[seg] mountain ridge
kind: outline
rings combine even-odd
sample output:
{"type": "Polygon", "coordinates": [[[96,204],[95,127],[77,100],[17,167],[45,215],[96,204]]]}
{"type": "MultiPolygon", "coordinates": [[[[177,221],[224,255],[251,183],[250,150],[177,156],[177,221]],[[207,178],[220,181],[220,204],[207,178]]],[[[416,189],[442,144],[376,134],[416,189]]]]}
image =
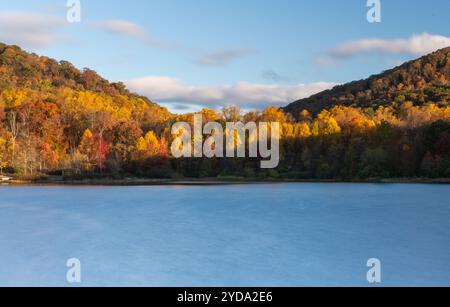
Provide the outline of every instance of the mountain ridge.
{"type": "Polygon", "coordinates": [[[324,109],[330,108],[336,105],[340,105],[362,107],[367,107],[388,105],[396,102],[413,101],[418,104],[426,103],[427,101],[448,103],[450,99],[450,46],[434,52],[414,60],[406,62],[401,65],[378,74],[373,75],[366,79],[359,80],[336,86],[332,89],[321,92],[306,98],[295,101],[284,108],[285,111],[292,114],[297,117],[299,113],[305,109],[315,114],[324,109]]]}

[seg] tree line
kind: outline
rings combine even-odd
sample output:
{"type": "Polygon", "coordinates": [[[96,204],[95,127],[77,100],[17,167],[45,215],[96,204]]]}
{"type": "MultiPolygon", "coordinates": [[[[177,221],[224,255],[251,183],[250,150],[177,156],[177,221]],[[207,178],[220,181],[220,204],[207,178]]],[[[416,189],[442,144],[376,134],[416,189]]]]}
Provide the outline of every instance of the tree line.
{"type": "Polygon", "coordinates": [[[134,176],[164,178],[194,177],[198,178],[235,176],[251,178],[332,179],[354,179],[422,176],[427,177],[450,177],[450,107],[432,103],[416,106],[410,102],[375,109],[339,106],[323,110],[315,116],[305,110],[294,116],[275,107],[244,113],[237,107],[225,107],[221,111],[202,109],[203,123],[217,122],[225,126],[226,122],[280,122],[281,163],[275,170],[260,170],[257,158],[173,159],[170,150],[170,145],[174,138],[171,134],[171,127],[175,122],[182,121],[192,124],[193,114],[175,115],[138,97],[111,96],[100,93],[62,88],[47,92],[17,88],[3,90],[0,95],[0,170],[23,176],[59,175],[84,177],[101,176],[134,176]]]}
{"type": "MultiPolygon", "coordinates": [[[[279,122],[281,127],[280,136],[281,161],[277,169],[260,170],[260,158],[173,159],[170,148],[174,136],[170,134],[172,125],[180,121],[192,123],[192,114],[173,114],[144,97],[129,92],[122,83],[110,83],[90,69],[79,70],[69,63],[27,53],[16,46],[0,45],[0,172],[23,177],[33,177],[57,175],[72,178],[80,178],[106,176],[122,178],[127,176],[155,178],[175,178],[242,177],[256,179],[279,178],[302,179],[355,179],[401,177],[450,177],[450,123],[449,88],[444,75],[436,72],[448,66],[445,50],[430,57],[407,64],[402,70],[382,76],[384,83],[373,80],[370,91],[384,92],[374,86],[386,83],[391,88],[396,84],[397,95],[388,103],[348,104],[335,101],[318,110],[304,108],[293,111],[272,107],[259,111],[242,112],[238,107],[232,106],[220,110],[202,109],[203,123],[216,122],[224,126],[226,122],[279,122]],[[442,85],[420,89],[423,96],[403,85],[422,81],[415,74],[424,76],[428,85],[437,82],[442,85]]],[[[351,86],[362,86],[359,82],[351,86]]]]}

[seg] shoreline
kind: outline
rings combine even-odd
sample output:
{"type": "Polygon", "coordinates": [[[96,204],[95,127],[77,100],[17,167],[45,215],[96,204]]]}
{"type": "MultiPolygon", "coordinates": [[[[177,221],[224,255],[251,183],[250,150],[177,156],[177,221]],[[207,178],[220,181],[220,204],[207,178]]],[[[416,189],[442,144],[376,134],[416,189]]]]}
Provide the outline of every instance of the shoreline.
{"type": "Polygon", "coordinates": [[[267,184],[305,183],[342,183],[365,184],[450,184],[450,178],[437,178],[433,179],[427,178],[398,178],[378,179],[356,180],[331,180],[309,179],[273,179],[269,180],[236,178],[225,179],[211,178],[204,179],[186,178],[177,180],[171,179],[150,179],[132,178],[114,179],[108,178],[100,179],[64,180],[60,178],[51,178],[47,179],[43,179],[15,180],[0,182],[0,186],[35,185],[49,185],[100,186],[209,186],[232,185],[267,184]]]}

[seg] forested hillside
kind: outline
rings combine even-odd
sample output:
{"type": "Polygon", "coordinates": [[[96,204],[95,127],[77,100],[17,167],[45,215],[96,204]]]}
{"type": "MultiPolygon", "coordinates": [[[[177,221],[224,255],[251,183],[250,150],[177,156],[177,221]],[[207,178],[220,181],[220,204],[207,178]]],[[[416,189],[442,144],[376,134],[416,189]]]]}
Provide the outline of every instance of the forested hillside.
{"type": "Polygon", "coordinates": [[[287,108],[290,112],[274,107],[244,114],[236,107],[228,107],[220,111],[205,109],[201,111],[205,122],[215,121],[224,125],[227,121],[279,122],[281,126],[281,160],[278,169],[264,170],[259,168],[259,159],[172,159],[169,149],[173,138],[169,130],[175,121],[192,122],[192,114],[175,115],[144,97],[131,93],[120,83],[109,83],[90,69],[79,70],[66,61],[60,62],[23,51],[19,47],[0,44],[0,171],[20,177],[62,176],[68,178],[114,177],[179,178],[244,177],[250,179],[314,179],[359,180],[370,178],[413,177],[450,177],[450,138],[449,75],[449,48],[417,61],[413,61],[383,75],[345,86],[314,96],[311,103],[301,102],[287,108]]]}
{"type": "Polygon", "coordinates": [[[286,107],[285,110],[297,116],[300,111],[307,109],[316,114],[323,109],[332,107],[335,105],[342,105],[360,107],[375,107],[396,104],[400,104],[406,101],[412,101],[416,104],[424,104],[429,102],[433,102],[439,105],[448,105],[450,101],[450,47],[448,47],[416,60],[408,62],[400,66],[364,80],[348,83],[295,102],[286,107]]]}
{"type": "Polygon", "coordinates": [[[89,69],[79,70],[69,63],[64,61],[58,62],[52,59],[27,53],[18,47],[0,44],[0,119],[3,123],[0,127],[0,160],[3,167],[24,174],[30,174],[58,169],[72,169],[78,171],[84,169],[103,168],[109,158],[119,165],[128,163],[136,150],[135,146],[145,131],[154,131],[158,133],[165,129],[166,123],[172,116],[167,110],[151,102],[148,98],[132,94],[120,83],[110,83],[89,69]]]}

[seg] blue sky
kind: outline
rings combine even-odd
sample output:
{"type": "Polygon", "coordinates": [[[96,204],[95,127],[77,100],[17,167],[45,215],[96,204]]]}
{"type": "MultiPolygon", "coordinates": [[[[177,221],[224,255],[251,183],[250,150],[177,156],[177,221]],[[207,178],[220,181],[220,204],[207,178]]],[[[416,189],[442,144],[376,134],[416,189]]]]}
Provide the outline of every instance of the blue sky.
{"type": "Polygon", "coordinates": [[[81,22],[70,24],[66,21],[66,0],[1,0],[0,5],[0,41],[18,44],[26,49],[61,60],[68,60],[79,68],[90,67],[111,81],[125,81],[133,90],[169,107],[172,111],[193,110],[204,106],[217,107],[228,104],[238,104],[245,108],[263,107],[270,104],[281,105],[337,84],[363,78],[434,50],[450,45],[450,21],[448,17],[450,2],[446,0],[412,1],[404,0],[381,0],[382,23],[369,23],[366,17],[367,11],[366,0],[239,0],[130,0],[126,2],[117,0],[81,0],[81,22]]]}

